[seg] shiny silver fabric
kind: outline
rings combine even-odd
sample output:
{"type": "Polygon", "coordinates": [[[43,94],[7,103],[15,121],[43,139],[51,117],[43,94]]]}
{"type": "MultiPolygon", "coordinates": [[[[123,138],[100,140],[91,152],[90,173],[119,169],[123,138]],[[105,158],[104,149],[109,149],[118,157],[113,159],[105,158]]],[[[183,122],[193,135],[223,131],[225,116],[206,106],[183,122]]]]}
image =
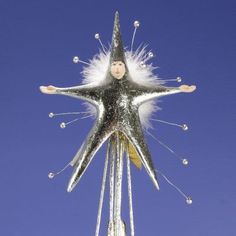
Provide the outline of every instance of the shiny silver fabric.
{"type": "Polygon", "coordinates": [[[78,182],[92,160],[95,154],[105,141],[116,131],[121,131],[132,144],[139,155],[146,170],[158,190],[159,188],[155,171],[149,151],[145,141],[139,116],[138,110],[139,106],[145,102],[158,97],[180,92],[179,88],[169,88],[160,86],[154,87],[150,87],[142,86],[136,83],[128,76],[126,76],[120,80],[114,79],[109,73],[106,79],[102,85],[96,85],[90,84],[67,88],[63,88],[57,89],[57,93],[60,94],[82,99],[90,102],[96,106],[97,110],[97,118],[95,123],[82,146],[75,156],[72,163],[74,167],[74,171],[68,185],[68,192],[71,192],[78,182]]]}
{"type": "MultiPolygon", "coordinates": [[[[131,78],[127,69],[126,73],[123,78],[119,80],[112,77],[110,73],[110,69],[109,67],[103,83],[99,84],[94,83],[73,87],[56,89],[58,94],[65,95],[85,100],[94,105],[97,109],[97,118],[95,123],[84,142],[72,161],[71,165],[75,167],[68,185],[67,191],[71,192],[76,185],[87,168],[98,150],[102,145],[114,132],[118,131],[122,132],[133,146],[140,157],[143,165],[157,189],[159,189],[155,169],[147,146],[144,137],[138,111],[140,105],[152,99],[171,94],[180,92],[179,88],[171,88],[159,86],[148,87],[136,83],[135,78],[131,78]]],[[[116,12],[112,41],[111,61],[121,56],[125,60],[124,56],[119,23],[119,16],[116,12]]]]}

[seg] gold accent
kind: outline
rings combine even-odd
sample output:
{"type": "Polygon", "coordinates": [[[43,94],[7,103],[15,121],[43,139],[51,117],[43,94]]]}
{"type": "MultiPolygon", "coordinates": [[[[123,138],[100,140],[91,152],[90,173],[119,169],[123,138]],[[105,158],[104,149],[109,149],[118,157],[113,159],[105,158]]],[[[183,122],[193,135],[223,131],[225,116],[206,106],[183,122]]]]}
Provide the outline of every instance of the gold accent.
{"type": "Polygon", "coordinates": [[[130,159],[133,163],[138,169],[141,169],[142,165],[142,163],[140,157],[136,151],[133,146],[129,141],[128,143],[128,150],[130,159]]]}
{"type": "MultiPolygon", "coordinates": [[[[119,137],[120,141],[122,142],[127,153],[128,150],[129,157],[130,159],[137,168],[140,169],[142,168],[142,164],[141,159],[134,147],[128,140],[122,132],[118,131],[117,130],[119,137]],[[127,149],[127,145],[128,143],[128,147],[127,149]]],[[[114,138],[112,141],[113,146],[112,144],[113,147],[115,143],[115,142],[114,138]]]]}

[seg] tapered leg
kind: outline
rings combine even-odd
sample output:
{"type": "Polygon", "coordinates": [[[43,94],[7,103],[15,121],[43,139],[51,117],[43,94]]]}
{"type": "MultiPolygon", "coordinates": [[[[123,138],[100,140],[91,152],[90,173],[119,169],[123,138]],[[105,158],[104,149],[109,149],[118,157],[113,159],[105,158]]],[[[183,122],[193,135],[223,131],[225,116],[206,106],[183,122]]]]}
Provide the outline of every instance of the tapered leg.
{"type": "Polygon", "coordinates": [[[85,142],[82,146],[82,147],[78,152],[74,158],[73,160],[74,164],[74,170],[68,185],[67,192],[71,192],[76,185],[87,168],[92,160],[95,154],[98,150],[111,134],[112,132],[111,127],[110,129],[109,125],[105,125],[101,123],[96,123],[93,128],[90,132],[85,142]]]}

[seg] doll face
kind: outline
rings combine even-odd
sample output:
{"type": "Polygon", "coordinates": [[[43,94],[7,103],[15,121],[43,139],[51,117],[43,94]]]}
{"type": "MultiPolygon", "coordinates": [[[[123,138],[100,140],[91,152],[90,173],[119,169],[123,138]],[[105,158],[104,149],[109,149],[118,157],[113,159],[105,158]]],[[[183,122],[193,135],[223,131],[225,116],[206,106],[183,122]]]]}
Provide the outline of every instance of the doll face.
{"type": "Polygon", "coordinates": [[[121,61],[116,61],[112,62],[110,70],[113,77],[119,80],[122,79],[126,72],[126,68],[124,63],[121,61]]]}

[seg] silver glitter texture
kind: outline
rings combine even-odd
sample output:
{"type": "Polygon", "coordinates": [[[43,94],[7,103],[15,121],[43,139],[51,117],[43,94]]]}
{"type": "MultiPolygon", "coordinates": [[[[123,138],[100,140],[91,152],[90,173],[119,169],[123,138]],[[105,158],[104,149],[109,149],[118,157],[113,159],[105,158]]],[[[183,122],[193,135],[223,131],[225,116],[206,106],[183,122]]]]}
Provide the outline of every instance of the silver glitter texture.
{"type": "MultiPolygon", "coordinates": [[[[118,80],[112,77],[109,68],[107,74],[103,82],[98,85],[89,84],[66,88],[57,88],[57,94],[65,95],[88,101],[97,108],[97,116],[96,121],[79,151],[77,152],[71,164],[75,167],[68,185],[67,191],[71,192],[78,182],[89,165],[97,151],[102,145],[115,131],[121,131],[133,146],[141,159],[143,165],[157,189],[159,189],[158,183],[154,166],[152,161],[151,156],[145,141],[138,110],[141,105],[146,102],[159,97],[180,92],[179,88],[173,88],[160,86],[150,87],[141,85],[135,82],[135,78],[131,78],[128,70],[122,79],[118,80]]],[[[116,13],[115,18],[112,43],[112,50],[121,50],[122,43],[121,38],[118,13],[116,13]],[[116,47],[117,42],[119,46],[116,47]]],[[[112,55],[116,57],[123,57],[125,52],[114,52],[116,53],[111,52],[111,57],[110,62],[114,61],[112,55]]]]}

